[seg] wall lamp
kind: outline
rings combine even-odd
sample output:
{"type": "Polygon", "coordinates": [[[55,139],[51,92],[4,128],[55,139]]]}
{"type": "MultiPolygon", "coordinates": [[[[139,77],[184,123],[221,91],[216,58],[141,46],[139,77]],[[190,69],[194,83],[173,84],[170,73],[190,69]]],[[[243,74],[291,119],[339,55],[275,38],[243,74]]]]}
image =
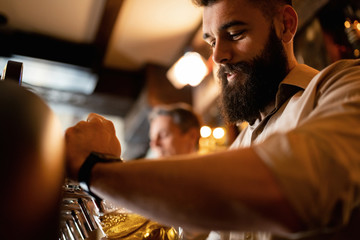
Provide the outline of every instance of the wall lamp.
{"type": "Polygon", "coordinates": [[[169,80],[176,88],[180,89],[187,85],[193,86],[194,87],[200,84],[201,82],[209,72],[207,65],[203,58],[199,53],[195,52],[187,52],[169,69],[166,75],[169,80]]]}

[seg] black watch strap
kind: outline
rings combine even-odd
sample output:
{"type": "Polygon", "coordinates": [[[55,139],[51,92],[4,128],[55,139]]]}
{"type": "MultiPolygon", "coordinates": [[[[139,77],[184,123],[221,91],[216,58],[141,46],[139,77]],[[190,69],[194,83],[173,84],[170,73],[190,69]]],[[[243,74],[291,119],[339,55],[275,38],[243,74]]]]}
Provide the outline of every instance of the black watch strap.
{"type": "Polygon", "coordinates": [[[120,162],[123,160],[111,156],[102,154],[101,153],[91,152],[84,162],[80,168],[78,174],[78,181],[81,188],[97,200],[100,200],[100,198],[90,190],[90,186],[91,172],[93,168],[96,164],[100,162],[105,163],[116,162],[120,162]]]}

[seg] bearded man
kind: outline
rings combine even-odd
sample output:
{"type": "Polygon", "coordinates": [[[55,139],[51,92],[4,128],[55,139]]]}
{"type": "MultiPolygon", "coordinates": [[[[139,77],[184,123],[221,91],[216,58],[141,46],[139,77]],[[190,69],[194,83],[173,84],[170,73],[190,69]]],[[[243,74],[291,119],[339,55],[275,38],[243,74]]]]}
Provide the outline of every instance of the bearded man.
{"type": "Polygon", "coordinates": [[[203,37],[213,49],[213,60],[219,67],[219,74],[222,84],[222,109],[227,121],[235,123],[246,121],[250,123],[249,127],[242,131],[229,150],[203,156],[185,155],[174,156],[156,161],[141,161],[121,163],[108,162],[103,155],[97,162],[90,162],[88,157],[91,152],[99,152],[118,157],[122,150],[115,136],[111,122],[96,114],[90,114],[87,122],[82,122],[67,130],[67,160],[70,176],[88,184],[94,193],[117,202],[144,215],[172,225],[188,226],[203,230],[220,230],[218,238],[226,239],[357,239],[360,233],[355,224],[359,218],[360,188],[360,60],[343,60],[335,63],[320,72],[305,65],[297,63],[293,50],[293,41],[298,21],[296,12],[288,0],[200,0],[195,2],[204,8],[203,17],[203,37]]]}

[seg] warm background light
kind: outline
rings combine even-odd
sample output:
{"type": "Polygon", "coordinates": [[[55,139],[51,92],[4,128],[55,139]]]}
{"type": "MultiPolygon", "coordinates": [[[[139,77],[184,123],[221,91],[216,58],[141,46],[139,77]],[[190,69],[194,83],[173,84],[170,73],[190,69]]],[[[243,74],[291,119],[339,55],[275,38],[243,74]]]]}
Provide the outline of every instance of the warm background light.
{"type": "Polygon", "coordinates": [[[219,127],[217,129],[216,127],[213,131],[213,135],[215,139],[220,139],[224,137],[225,135],[225,130],[223,128],[219,127]]]}
{"type": "Polygon", "coordinates": [[[351,27],[351,23],[349,21],[345,21],[344,25],[346,28],[350,28],[351,27]]]}
{"type": "Polygon", "coordinates": [[[203,126],[202,128],[201,126],[200,133],[200,134],[202,138],[206,138],[210,136],[212,131],[210,127],[208,126],[203,126]]]}
{"type": "Polygon", "coordinates": [[[359,49],[355,49],[354,52],[354,56],[356,57],[360,57],[360,53],[359,49]]]}
{"type": "Polygon", "coordinates": [[[204,154],[212,152],[220,151],[228,148],[229,144],[227,136],[226,128],[222,127],[218,127],[202,126],[200,130],[200,133],[201,137],[199,141],[199,152],[200,154],[204,154]]]}
{"type": "Polygon", "coordinates": [[[182,88],[188,84],[192,86],[197,86],[203,79],[207,75],[208,71],[207,67],[202,57],[199,53],[193,52],[187,52],[184,56],[179,59],[169,70],[167,73],[168,78],[176,88],[182,88]]]}

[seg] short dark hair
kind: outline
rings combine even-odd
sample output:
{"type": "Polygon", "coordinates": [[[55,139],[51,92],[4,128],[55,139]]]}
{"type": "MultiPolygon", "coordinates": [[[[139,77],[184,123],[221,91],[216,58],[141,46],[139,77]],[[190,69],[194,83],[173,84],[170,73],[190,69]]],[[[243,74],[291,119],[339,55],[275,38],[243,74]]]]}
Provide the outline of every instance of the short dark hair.
{"type": "Polygon", "coordinates": [[[181,132],[185,133],[186,132],[192,128],[197,128],[200,132],[200,123],[199,116],[195,113],[190,105],[183,103],[175,103],[177,104],[162,105],[154,107],[152,111],[150,112],[149,116],[149,120],[150,122],[155,118],[158,116],[170,116],[173,120],[174,123],[180,128],[181,132]]]}
{"type": "MultiPolygon", "coordinates": [[[[220,0],[192,0],[193,3],[197,6],[208,6],[215,3],[219,1],[220,0]]],[[[274,0],[277,1],[280,3],[282,3],[287,4],[292,6],[292,0],[274,0]]],[[[271,2],[271,3],[274,1],[270,0],[259,0],[265,2],[271,2]]],[[[252,1],[257,3],[258,2],[260,1],[258,0],[252,0],[252,1]]]]}
{"type": "MultiPolygon", "coordinates": [[[[285,5],[291,5],[292,7],[292,0],[248,0],[249,2],[255,6],[259,7],[264,13],[266,16],[270,17],[274,16],[276,6],[285,5]]],[[[210,6],[222,0],[192,0],[195,6],[204,7],[210,6]]]]}

